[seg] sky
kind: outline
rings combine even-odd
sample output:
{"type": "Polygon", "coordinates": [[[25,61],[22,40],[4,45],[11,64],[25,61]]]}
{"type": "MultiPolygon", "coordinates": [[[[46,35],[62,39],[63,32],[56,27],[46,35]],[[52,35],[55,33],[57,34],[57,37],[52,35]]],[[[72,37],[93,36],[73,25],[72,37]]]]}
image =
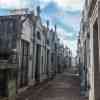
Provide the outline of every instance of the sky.
{"type": "Polygon", "coordinates": [[[24,8],[30,8],[30,10],[35,9],[36,9],[36,6],[40,6],[41,8],[41,15],[43,23],[46,23],[46,20],[49,20],[50,22],[50,27],[52,28],[56,23],[57,27],[58,37],[60,38],[60,42],[64,44],[64,46],[68,46],[72,51],[73,56],[76,56],[77,44],[77,38],[80,27],[80,21],[81,13],[83,2],[82,0],[0,0],[0,15],[6,15],[8,14],[8,10],[7,9],[24,8]]]}

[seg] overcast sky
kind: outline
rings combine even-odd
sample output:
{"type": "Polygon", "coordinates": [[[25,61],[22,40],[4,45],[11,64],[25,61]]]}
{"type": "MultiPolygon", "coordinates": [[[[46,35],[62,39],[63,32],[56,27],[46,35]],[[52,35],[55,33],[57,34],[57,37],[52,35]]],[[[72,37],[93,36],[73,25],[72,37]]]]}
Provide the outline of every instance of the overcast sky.
{"type": "Polygon", "coordinates": [[[58,35],[61,41],[61,43],[64,43],[64,45],[70,47],[72,51],[74,56],[76,55],[77,43],[77,36],[79,31],[80,25],[79,26],[80,21],[80,17],[82,5],[82,0],[0,0],[0,15],[4,15],[8,13],[6,10],[2,10],[5,8],[9,9],[18,8],[29,8],[33,9],[33,8],[35,9],[37,5],[40,5],[41,9],[41,14],[42,20],[45,24],[45,22],[48,18],[50,21],[50,26],[53,27],[55,23],[56,25],[57,23],[57,27],[58,35]]]}

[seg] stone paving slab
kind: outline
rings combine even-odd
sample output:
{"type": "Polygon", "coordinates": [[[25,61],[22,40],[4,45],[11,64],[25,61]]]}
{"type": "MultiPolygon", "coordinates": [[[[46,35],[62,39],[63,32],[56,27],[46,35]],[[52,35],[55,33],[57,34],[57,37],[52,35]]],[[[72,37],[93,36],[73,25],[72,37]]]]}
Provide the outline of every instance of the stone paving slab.
{"type": "Polygon", "coordinates": [[[75,76],[67,76],[67,74],[65,73],[61,74],[63,75],[58,75],[54,80],[48,83],[48,87],[41,91],[42,92],[38,95],[37,100],[87,100],[82,97],[80,97],[80,93],[79,82],[79,78],[75,76]]]}
{"type": "MultiPolygon", "coordinates": [[[[28,94],[26,98],[22,99],[25,100],[89,100],[82,97],[80,97],[80,91],[79,78],[75,76],[68,76],[68,73],[67,75],[65,71],[65,73],[58,75],[53,80],[49,81],[43,85],[41,86],[39,87],[41,88],[36,88],[38,89],[32,92],[32,87],[31,90],[31,94],[28,94]]],[[[27,91],[28,93],[30,92],[28,91],[27,91]]],[[[19,98],[18,100],[20,100],[19,98]]]]}

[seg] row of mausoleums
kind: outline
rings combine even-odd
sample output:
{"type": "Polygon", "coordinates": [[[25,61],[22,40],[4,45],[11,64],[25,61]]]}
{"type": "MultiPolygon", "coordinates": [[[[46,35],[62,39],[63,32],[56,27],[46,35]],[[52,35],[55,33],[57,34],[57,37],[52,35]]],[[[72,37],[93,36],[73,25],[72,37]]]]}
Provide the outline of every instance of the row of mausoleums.
{"type": "Polygon", "coordinates": [[[17,92],[19,93],[24,90],[31,85],[38,84],[36,83],[42,82],[48,79],[52,79],[56,74],[56,73],[63,72],[65,68],[68,68],[71,62],[69,61],[71,60],[70,49],[66,48],[61,44],[57,34],[57,31],[56,24],[54,28],[50,29],[49,26],[49,21],[46,22],[46,26],[45,24],[44,26],[40,15],[40,7],[37,7],[37,14],[35,15],[33,11],[30,13],[18,14],[14,15],[0,16],[0,75],[0,96],[9,96],[9,94],[11,99],[12,97],[10,96],[14,96],[16,93],[17,92]]]}
{"type": "Polygon", "coordinates": [[[100,87],[100,0],[85,0],[85,3],[84,8],[82,12],[82,15],[80,27],[80,32],[78,42],[78,53],[79,59],[80,71],[81,87],[81,94],[87,96],[88,98],[88,100],[100,100],[100,93],[99,95],[100,87]]]}

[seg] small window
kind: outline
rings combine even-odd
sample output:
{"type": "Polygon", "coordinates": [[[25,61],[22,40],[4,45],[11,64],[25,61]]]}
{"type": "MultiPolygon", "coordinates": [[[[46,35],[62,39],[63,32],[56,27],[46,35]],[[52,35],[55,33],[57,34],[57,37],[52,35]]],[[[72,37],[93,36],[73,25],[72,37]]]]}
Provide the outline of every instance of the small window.
{"type": "Polygon", "coordinates": [[[37,37],[40,41],[41,37],[40,32],[37,32],[37,37]]]}
{"type": "Polygon", "coordinates": [[[4,21],[1,20],[0,23],[0,34],[3,34],[4,32],[4,30],[5,26],[4,21]]]}
{"type": "Polygon", "coordinates": [[[8,33],[12,33],[13,31],[13,22],[12,21],[8,23],[7,32],[8,33]]]}
{"type": "Polygon", "coordinates": [[[2,35],[2,24],[0,20],[0,32],[2,35]]]}
{"type": "Polygon", "coordinates": [[[49,40],[47,40],[47,44],[49,45],[49,40]]]}

